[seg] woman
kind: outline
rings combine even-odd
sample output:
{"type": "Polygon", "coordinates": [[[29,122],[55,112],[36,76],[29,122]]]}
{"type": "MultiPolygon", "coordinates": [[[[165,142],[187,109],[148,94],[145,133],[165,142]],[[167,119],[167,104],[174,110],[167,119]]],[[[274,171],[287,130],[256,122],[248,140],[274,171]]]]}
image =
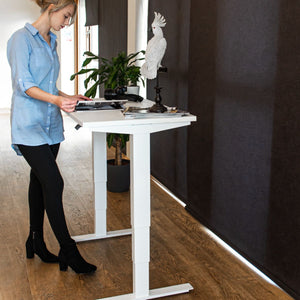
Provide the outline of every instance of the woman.
{"type": "Polygon", "coordinates": [[[56,159],[60,143],[64,140],[63,129],[63,123],[60,109],[66,112],[73,112],[78,100],[88,100],[88,98],[80,95],[70,96],[58,90],[56,84],[59,72],[59,62],[56,50],[56,35],[49,30],[58,31],[72,23],[77,10],[77,6],[74,0],[34,0],[41,8],[41,16],[32,24],[26,24],[24,28],[16,31],[8,41],[7,50],[8,59],[11,69],[13,90],[11,114],[12,146],[18,155],[23,155],[31,168],[28,198],[29,198],[30,232],[26,244],[27,258],[32,258],[36,253],[44,262],[51,263],[59,262],[60,270],[65,271],[69,266],[77,273],[90,273],[96,271],[96,266],[88,263],[83,259],[68,231],[63,210],[62,197],[64,183],[56,163],[56,159]],[[44,242],[43,233],[44,210],[46,210],[51,227],[60,245],[60,249],[58,257],[48,251],[44,242]]]}

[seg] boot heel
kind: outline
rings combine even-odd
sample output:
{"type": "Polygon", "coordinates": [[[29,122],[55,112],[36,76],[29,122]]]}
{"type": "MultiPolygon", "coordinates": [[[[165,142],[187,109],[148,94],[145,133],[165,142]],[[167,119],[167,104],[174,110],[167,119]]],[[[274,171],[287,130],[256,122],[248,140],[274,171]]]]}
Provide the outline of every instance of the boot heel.
{"type": "Polygon", "coordinates": [[[26,255],[27,259],[30,259],[34,257],[34,252],[33,247],[30,247],[27,243],[26,246],[26,255]]]}
{"type": "Polygon", "coordinates": [[[75,272],[79,274],[83,274],[92,273],[96,271],[97,267],[93,265],[86,262],[80,254],[75,243],[75,242],[64,249],[66,249],[67,250],[62,249],[60,250],[59,255],[59,260],[60,270],[62,271],[66,271],[69,265],[74,272],[75,272]]]}
{"type": "Polygon", "coordinates": [[[67,271],[68,268],[68,264],[64,262],[59,261],[61,262],[59,262],[60,271],[67,271]]]}

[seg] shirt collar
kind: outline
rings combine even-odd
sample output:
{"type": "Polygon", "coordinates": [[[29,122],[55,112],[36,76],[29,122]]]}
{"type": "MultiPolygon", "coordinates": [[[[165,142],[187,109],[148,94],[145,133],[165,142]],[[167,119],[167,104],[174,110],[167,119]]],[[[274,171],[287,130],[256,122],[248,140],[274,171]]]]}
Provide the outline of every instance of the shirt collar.
{"type": "Polygon", "coordinates": [[[32,25],[28,23],[27,24],[26,22],[25,27],[32,35],[36,35],[38,32],[38,30],[32,25]]]}
{"type": "MultiPolygon", "coordinates": [[[[28,23],[27,24],[26,22],[25,27],[33,36],[39,33],[39,31],[32,25],[28,23]]],[[[51,42],[52,47],[53,47],[55,42],[57,38],[57,37],[54,33],[50,31],[50,34],[49,32],[51,39],[50,38],[51,42]]]]}
{"type": "Polygon", "coordinates": [[[56,34],[54,34],[51,30],[50,33],[49,33],[51,37],[51,41],[53,41],[54,42],[57,38],[56,34]]]}

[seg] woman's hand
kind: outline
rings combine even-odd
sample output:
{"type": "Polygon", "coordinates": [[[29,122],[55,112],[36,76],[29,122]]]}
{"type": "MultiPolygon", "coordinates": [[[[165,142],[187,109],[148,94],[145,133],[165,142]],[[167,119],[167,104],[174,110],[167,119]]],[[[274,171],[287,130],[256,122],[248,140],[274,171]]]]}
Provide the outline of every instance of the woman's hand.
{"type": "Polygon", "coordinates": [[[55,103],[60,109],[66,112],[73,112],[78,101],[77,99],[73,99],[61,96],[57,96],[55,103]]]}
{"type": "Polygon", "coordinates": [[[73,100],[82,101],[89,101],[93,100],[85,96],[80,94],[81,95],[71,95],[66,97],[73,100]]]}
{"type": "Polygon", "coordinates": [[[78,101],[88,101],[93,100],[83,95],[68,95],[60,91],[59,92],[59,96],[57,96],[58,98],[56,102],[56,105],[66,112],[71,112],[75,110],[75,107],[78,101]]]}

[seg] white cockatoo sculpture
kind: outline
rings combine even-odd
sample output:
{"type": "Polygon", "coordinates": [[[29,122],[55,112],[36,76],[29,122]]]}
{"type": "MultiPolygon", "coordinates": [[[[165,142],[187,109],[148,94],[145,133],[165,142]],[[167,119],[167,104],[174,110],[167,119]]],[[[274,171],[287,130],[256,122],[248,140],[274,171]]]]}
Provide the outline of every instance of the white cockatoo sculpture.
{"type": "Polygon", "coordinates": [[[165,27],[166,23],[165,18],[159,13],[154,12],[155,17],[153,22],[151,26],[152,27],[152,31],[154,35],[148,42],[145,54],[145,62],[141,68],[141,75],[148,79],[154,79],[157,75],[157,71],[161,66],[161,61],[164,55],[166,50],[167,44],[166,40],[163,35],[162,27],[165,27]]]}

